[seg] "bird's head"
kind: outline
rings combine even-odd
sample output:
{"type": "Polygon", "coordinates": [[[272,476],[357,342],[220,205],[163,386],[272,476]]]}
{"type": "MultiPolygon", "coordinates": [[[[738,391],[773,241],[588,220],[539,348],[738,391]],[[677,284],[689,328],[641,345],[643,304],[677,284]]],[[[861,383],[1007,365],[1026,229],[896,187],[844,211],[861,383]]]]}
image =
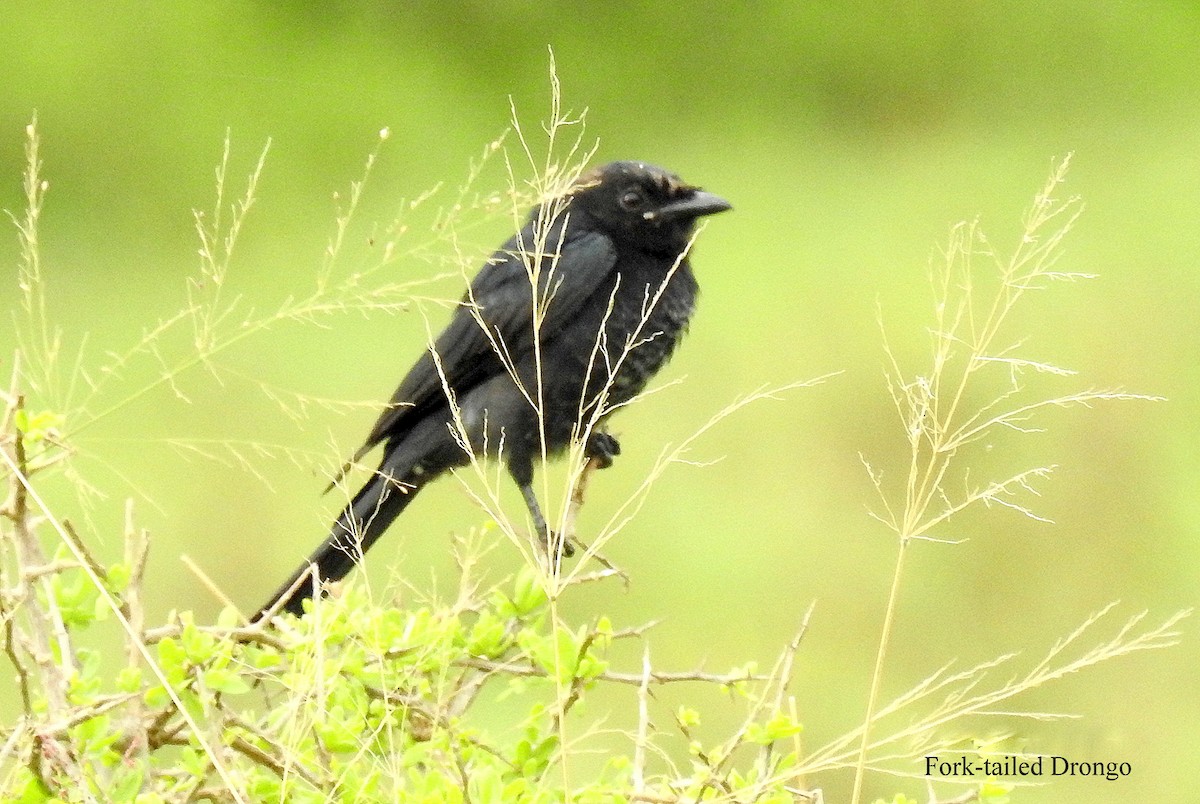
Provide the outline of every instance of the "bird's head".
{"type": "Polygon", "coordinates": [[[730,209],[731,205],[723,199],[684,182],[676,175],[660,168],[640,162],[620,161],[601,166],[584,175],[571,191],[570,210],[585,212],[617,241],[647,251],[677,256],[685,250],[698,218],[730,209]]]}

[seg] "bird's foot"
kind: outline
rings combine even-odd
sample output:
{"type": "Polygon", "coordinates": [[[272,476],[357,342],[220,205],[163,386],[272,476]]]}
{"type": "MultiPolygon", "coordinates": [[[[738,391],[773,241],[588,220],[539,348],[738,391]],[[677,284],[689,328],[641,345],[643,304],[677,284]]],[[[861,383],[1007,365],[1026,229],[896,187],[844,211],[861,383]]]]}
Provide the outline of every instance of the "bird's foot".
{"type": "Polygon", "coordinates": [[[553,558],[560,555],[564,558],[569,558],[573,557],[576,551],[574,546],[560,534],[555,531],[547,529],[542,534],[548,554],[553,558]]]}
{"type": "Polygon", "coordinates": [[[614,457],[620,454],[620,445],[617,439],[609,433],[597,430],[592,432],[588,437],[584,446],[584,456],[596,462],[597,468],[604,469],[612,465],[614,457]]]}

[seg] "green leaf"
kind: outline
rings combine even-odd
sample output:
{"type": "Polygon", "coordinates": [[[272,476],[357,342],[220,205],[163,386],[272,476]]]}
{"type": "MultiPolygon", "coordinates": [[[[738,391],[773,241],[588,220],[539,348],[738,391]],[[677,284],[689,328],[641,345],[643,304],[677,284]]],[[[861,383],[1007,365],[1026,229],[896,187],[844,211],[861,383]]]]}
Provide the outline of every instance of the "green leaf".
{"type": "Polygon", "coordinates": [[[787,738],[798,734],[803,730],[803,726],[784,713],[780,712],[775,714],[770,720],[763,724],[751,723],[747,730],[747,740],[762,745],[768,745],[778,740],[787,738]]]}
{"type": "Polygon", "coordinates": [[[188,747],[181,751],[178,763],[179,767],[196,779],[204,779],[210,771],[210,760],[204,752],[194,748],[188,747]]]}
{"type": "Polygon", "coordinates": [[[273,647],[253,645],[247,645],[244,651],[243,658],[252,669],[261,670],[279,667],[283,660],[278,651],[273,647]]]}
{"type": "Polygon", "coordinates": [[[579,650],[583,635],[582,628],[578,636],[565,629],[559,628],[551,637],[544,637],[527,629],[518,636],[518,640],[535,666],[543,670],[552,678],[563,684],[570,684],[575,678],[579,663],[579,650]]]}
{"type": "Polygon", "coordinates": [[[134,801],[141,788],[144,778],[144,769],[136,765],[128,766],[122,765],[117,768],[113,774],[111,786],[105,791],[108,802],[125,802],[134,801]]]}
{"type": "Polygon", "coordinates": [[[597,648],[603,650],[607,650],[612,644],[614,630],[611,621],[607,616],[602,616],[598,619],[593,631],[595,638],[592,644],[597,648]]]}
{"type": "Polygon", "coordinates": [[[14,804],[42,804],[49,800],[50,792],[42,780],[27,767],[19,767],[14,770],[14,777],[11,781],[11,787],[6,788],[15,792],[14,804]]]}
{"type": "Polygon", "coordinates": [[[1009,804],[1010,800],[1009,794],[1012,789],[1012,785],[999,783],[992,781],[982,783],[978,794],[981,804],[1009,804]]]}
{"type": "Polygon", "coordinates": [[[17,429],[24,434],[25,440],[30,443],[36,443],[62,429],[65,423],[65,416],[51,411],[44,411],[32,412],[22,409],[17,411],[14,417],[14,423],[17,429]]]}
{"type": "Polygon", "coordinates": [[[214,691],[226,694],[242,694],[250,691],[251,687],[239,674],[231,670],[223,668],[211,668],[203,673],[203,679],[206,686],[214,691]]]}
{"type": "Polygon", "coordinates": [[[466,651],[473,656],[495,658],[503,654],[508,645],[507,630],[506,623],[490,611],[484,611],[471,628],[466,641],[466,651]]]}
{"type": "Polygon", "coordinates": [[[51,580],[53,595],[65,624],[69,627],[83,628],[95,621],[96,599],[97,593],[88,578],[81,573],[72,572],[68,574],[59,573],[53,576],[51,580]]]}
{"type": "Polygon", "coordinates": [[[520,570],[515,581],[512,601],[515,612],[519,617],[527,617],[542,608],[549,602],[545,589],[537,572],[529,566],[525,566],[520,570]]]}
{"type": "Polygon", "coordinates": [[[159,664],[169,682],[173,685],[179,685],[187,677],[187,657],[179,643],[175,638],[169,637],[159,641],[156,651],[159,664]]]}
{"type": "Polygon", "coordinates": [[[109,590],[116,594],[121,594],[127,589],[131,578],[131,571],[128,565],[124,563],[115,563],[106,569],[109,590]]]}
{"type": "Polygon", "coordinates": [[[468,785],[468,790],[473,804],[506,804],[500,772],[495,767],[484,767],[471,774],[468,785]]]}
{"type": "Polygon", "coordinates": [[[217,643],[213,636],[200,630],[190,619],[185,623],[179,638],[181,646],[189,661],[194,664],[202,664],[208,661],[213,657],[217,643]]]}
{"type": "Polygon", "coordinates": [[[217,619],[217,626],[221,628],[230,629],[236,628],[241,622],[241,615],[237,609],[231,606],[226,606],[221,611],[217,619]]]}
{"type": "MultiPolygon", "coordinates": [[[[575,675],[579,678],[590,681],[600,676],[608,670],[609,665],[607,661],[596,656],[590,650],[579,660],[575,675]]],[[[592,647],[594,649],[594,643],[592,647]]]]}
{"type": "Polygon", "coordinates": [[[143,697],[146,706],[152,709],[161,709],[169,704],[171,700],[165,688],[161,685],[154,685],[146,690],[143,697]]]}
{"type": "Polygon", "coordinates": [[[700,724],[700,716],[698,711],[681,705],[676,712],[676,718],[681,727],[690,729],[700,724]]]}
{"type": "Polygon", "coordinates": [[[140,689],[143,682],[143,674],[141,668],[136,666],[126,666],[119,671],[116,677],[115,682],[116,689],[121,692],[131,693],[140,689]]]}
{"type": "Polygon", "coordinates": [[[335,753],[354,753],[358,751],[362,733],[365,723],[360,716],[340,705],[335,705],[327,710],[325,719],[314,723],[314,729],[326,749],[335,753]]]}

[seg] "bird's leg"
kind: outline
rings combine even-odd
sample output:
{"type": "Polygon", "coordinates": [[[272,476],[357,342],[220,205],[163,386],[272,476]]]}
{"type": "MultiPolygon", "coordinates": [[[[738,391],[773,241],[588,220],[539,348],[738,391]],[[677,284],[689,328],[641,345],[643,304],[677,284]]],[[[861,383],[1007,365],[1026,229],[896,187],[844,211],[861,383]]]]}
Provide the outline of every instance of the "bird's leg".
{"type": "Polygon", "coordinates": [[[574,555],[574,547],[557,534],[550,530],[542,513],[531,483],[521,483],[520,488],[535,528],[543,541],[552,559],[561,553],[563,557],[570,557],[574,555]]]}
{"type": "Polygon", "coordinates": [[[594,430],[588,436],[584,445],[584,453],[585,457],[596,462],[596,468],[605,469],[612,465],[614,457],[620,454],[620,445],[617,439],[606,431],[594,430]]]}

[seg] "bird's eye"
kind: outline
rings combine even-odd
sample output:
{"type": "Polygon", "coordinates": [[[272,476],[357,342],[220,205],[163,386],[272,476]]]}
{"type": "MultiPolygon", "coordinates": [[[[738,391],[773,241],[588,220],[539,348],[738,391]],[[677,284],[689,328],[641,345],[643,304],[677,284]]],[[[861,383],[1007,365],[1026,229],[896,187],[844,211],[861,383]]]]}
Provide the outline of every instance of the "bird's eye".
{"type": "Polygon", "coordinates": [[[642,206],[644,199],[641,193],[635,190],[629,190],[620,197],[620,205],[627,210],[635,210],[642,206]]]}

